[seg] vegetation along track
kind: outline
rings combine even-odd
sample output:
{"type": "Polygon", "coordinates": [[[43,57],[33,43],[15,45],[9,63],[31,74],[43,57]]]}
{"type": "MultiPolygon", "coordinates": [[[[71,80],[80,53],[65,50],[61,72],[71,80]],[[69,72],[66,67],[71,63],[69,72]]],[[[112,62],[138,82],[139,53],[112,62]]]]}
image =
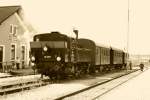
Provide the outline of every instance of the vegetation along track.
{"type": "MultiPolygon", "coordinates": [[[[127,75],[134,72],[138,71],[138,69],[131,72],[128,72],[122,75],[117,76],[111,79],[109,79],[105,81],[98,83],[95,84],[88,87],[74,92],[60,97],[59,97],[54,100],[60,100],[70,97],[74,96],[81,93],[89,90],[96,87],[109,82],[119,78],[123,76],[127,75]]],[[[134,76],[135,77],[138,75],[134,76]]],[[[119,85],[121,85],[120,83],[119,85]]],[[[132,78],[133,78],[133,77],[132,76],[132,78]]],[[[131,78],[130,77],[130,79],[131,79],[131,78]]],[[[69,100],[69,99],[68,98],[68,100],[69,100]]]]}

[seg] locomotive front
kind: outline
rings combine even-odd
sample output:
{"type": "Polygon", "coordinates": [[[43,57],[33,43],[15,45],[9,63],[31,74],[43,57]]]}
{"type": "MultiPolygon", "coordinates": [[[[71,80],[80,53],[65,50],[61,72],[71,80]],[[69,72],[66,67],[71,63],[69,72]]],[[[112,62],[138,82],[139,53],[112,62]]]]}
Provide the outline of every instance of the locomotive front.
{"type": "Polygon", "coordinates": [[[50,78],[54,77],[56,78],[66,74],[64,72],[65,68],[66,61],[67,63],[69,59],[68,60],[69,55],[68,48],[68,39],[66,35],[63,35],[58,32],[51,32],[53,33],[48,33],[36,35],[35,34],[33,42],[30,43],[31,51],[31,57],[32,65],[34,65],[39,73],[43,75],[49,76],[50,78]]]}

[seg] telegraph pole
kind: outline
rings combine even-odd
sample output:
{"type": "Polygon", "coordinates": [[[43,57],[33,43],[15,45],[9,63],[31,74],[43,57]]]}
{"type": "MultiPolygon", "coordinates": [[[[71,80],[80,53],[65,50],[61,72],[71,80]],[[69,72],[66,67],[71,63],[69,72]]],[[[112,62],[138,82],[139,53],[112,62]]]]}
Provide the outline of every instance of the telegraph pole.
{"type": "MultiPolygon", "coordinates": [[[[127,28],[127,62],[129,65],[129,39],[130,27],[130,0],[128,0],[128,6],[127,10],[128,8],[127,14],[128,12],[128,16],[127,23],[128,23],[127,28]]],[[[130,61],[130,63],[131,63],[131,62],[130,61]]]]}
{"type": "MultiPolygon", "coordinates": [[[[129,36],[130,30],[129,32],[130,28],[130,5],[129,0],[128,1],[128,19],[127,32],[127,53],[129,53],[129,36]]],[[[128,59],[129,61],[129,57],[128,55],[128,59]]]]}

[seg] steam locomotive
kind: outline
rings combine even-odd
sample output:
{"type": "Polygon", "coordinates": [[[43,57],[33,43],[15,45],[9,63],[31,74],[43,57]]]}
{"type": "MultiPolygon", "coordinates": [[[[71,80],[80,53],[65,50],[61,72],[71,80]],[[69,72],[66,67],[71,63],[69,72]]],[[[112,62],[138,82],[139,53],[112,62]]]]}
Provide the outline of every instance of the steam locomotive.
{"type": "Polygon", "coordinates": [[[99,45],[97,44],[93,41],[88,39],[75,37],[77,38],[70,37],[66,35],[62,34],[58,32],[53,32],[49,33],[46,33],[35,35],[33,39],[33,42],[30,42],[31,51],[30,54],[30,58],[32,62],[32,64],[37,70],[41,75],[45,75],[50,77],[51,78],[55,77],[56,78],[63,78],[69,75],[74,75],[78,77],[79,76],[86,73],[91,74],[91,73],[95,73],[97,71],[101,72],[116,69],[121,69],[126,66],[127,62],[127,58],[128,54],[122,50],[120,50],[115,48],[99,45]]]}

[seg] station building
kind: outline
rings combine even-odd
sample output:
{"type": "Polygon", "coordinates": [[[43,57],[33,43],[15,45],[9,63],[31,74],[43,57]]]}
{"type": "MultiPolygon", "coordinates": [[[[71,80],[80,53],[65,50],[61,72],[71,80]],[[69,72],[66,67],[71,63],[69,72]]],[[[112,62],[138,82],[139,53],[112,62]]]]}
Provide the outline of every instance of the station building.
{"type": "Polygon", "coordinates": [[[20,63],[20,68],[24,68],[28,66],[29,60],[29,39],[31,34],[32,34],[29,28],[24,19],[24,14],[21,6],[3,6],[1,7],[0,8],[0,68],[3,68],[5,66],[10,66],[8,65],[15,67],[15,63],[17,60],[18,59],[20,63]]]}

